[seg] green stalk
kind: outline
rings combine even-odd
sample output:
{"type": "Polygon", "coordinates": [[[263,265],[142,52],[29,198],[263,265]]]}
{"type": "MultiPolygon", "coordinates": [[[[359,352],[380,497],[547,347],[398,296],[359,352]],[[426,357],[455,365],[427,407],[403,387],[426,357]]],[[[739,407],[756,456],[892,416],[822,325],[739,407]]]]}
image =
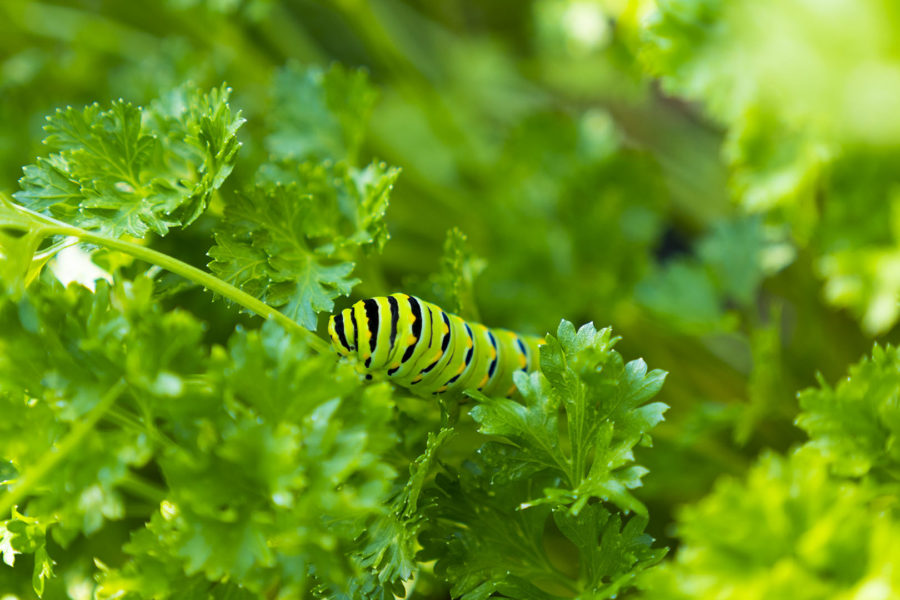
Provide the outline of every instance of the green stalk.
{"type": "Polygon", "coordinates": [[[141,245],[97,234],[65,223],[15,204],[16,209],[27,214],[42,223],[41,228],[46,235],[58,235],[75,237],[83,241],[123,252],[193,281],[266,319],[274,320],[287,330],[303,336],[313,349],[322,355],[331,351],[329,344],[284,314],[240,289],[204,271],[163,253],[141,245]]]}
{"type": "Polygon", "coordinates": [[[47,452],[43,454],[39,462],[25,474],[15,486],[0,498],[0,516],[5,515],[23,498],[63,459],[74,449],[78,446],[83,439],[111,407],[125,389],[126,383],[121,380],[110,388],[97,404],[87,414],[83,419],[76,423],[62,440],[47,452]]]}

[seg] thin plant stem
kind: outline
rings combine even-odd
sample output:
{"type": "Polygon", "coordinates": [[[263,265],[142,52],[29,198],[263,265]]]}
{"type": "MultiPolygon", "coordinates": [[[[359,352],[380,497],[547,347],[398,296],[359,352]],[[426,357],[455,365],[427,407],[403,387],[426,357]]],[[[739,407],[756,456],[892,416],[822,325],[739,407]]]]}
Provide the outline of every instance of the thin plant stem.
{"type": "Polygon", "coordinates": [[[86,414],[84,418],[76,423],[61,441],[48,451],[44,453],[36,465],[28,470],[22,478],[5,494],[0,499],[0,515],[5,515],[41,481],[51,471],[73,450],[77,447],[87,434],[92,431],[96,424],[112,406],[127,386],[124,381],[120,380],[109,389],[95,406],[86,414]]]}
{"type": "Polygon", "coordinates": [[[286,315],[238,288],[211,274],[168,255],[135,243],[109,237],[76,227],[18,205],[14,205],[16,209],[31,216],[42,224],[42,231],[48,235],[72,236],[84,241],[125,253],[167,270],[199,284],[205,288],[226,298],[266,319],[270,319],[278,323],[287,330],[304,337],[313,349],[322,355],[331,351],[329,344],[286,315]]]}

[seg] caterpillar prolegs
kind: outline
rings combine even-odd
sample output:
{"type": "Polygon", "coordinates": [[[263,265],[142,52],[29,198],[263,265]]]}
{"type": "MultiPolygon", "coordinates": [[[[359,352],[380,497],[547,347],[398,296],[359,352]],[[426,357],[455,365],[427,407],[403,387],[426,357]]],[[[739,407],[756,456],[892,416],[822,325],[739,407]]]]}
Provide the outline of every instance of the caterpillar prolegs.
{"type": "Polygon", "coordinates": [[[342,357],[356,353],[370,379],[373,372],[383,371],[393,381],[419,395],[437,394],[466,390],[478,390],[487,395],[511,395],[515,390],[511,375],[517,370],[528,371],[538,368],[538,346],[543,342],[542,338],[522,336],[504,329],[491,329],[476,323],[469,323],[433,304],[409,295],[397,293],[389,296],[364,299],[330,317],[328,329],[334,348],[342,357]]]}

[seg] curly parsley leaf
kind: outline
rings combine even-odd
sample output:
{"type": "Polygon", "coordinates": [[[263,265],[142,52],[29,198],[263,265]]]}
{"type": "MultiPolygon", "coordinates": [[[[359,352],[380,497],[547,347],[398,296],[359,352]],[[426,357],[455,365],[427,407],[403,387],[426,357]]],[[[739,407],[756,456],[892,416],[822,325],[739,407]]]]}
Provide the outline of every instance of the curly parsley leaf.
{"type": "Polygon", "coordinates": [[[384,216],[390,192],[399,171],[381,163],[358,169],[339,163],[304,163],[297,165],[273,165],[261,174],[260,183],[238,194],[227,204],[224,222],[215,235],[216,243],[207,253],[213,260],[208,266],[216,275],[284,312],[309,329],[315,329],[317,313],[332,310],[334,297],[347,294],[358,281],[350,276],[356,251],[371,247],[380,249],[387,238],[384,216]]]}
{"type": "Polygon", "coordinates": [[[265,141],[267,150],[276,158],[297,160],[314,159],[346,160],[353,163],[363,141],[367,123],[377,96],[364,70],[348,70],[336,63],[327,70],[316,68],[301,69],[294,64],[277,71],[273,87],[273,106],[267,118],[270,132],[265,141]]]}
{"type": "Polygon", "coordinates": [[[629,585],[638,573],[661,558],[665,551],[651,548],[652,538],[642,533],[647,521],[634,516],[623,527],[621,518],[597,504],[588,505],[576,515],[562,507],[544,505],[521,508],[521,502],[531,494],[534,483],[524,479],[499,483],[492,481],[490,466],[470,461],[459,472],[437,476],[437,489],[431,493],[433,506],[427,511],[432,523],[420,537],[424,548],[421,560],[437,559],[435,572],[451,583],[451,596],[465,600],[483,600],[494,594],[504,597],[549,600],[561,597],[612,598],[629,585]],[[547,548],[555,548],[552,559],[547,548]],[[559,529],[554,532],[551,522],[559,529]]]}
{"type": "Polygon", "coordinates": [[[426,513],[427,505],[420,504],[420,498],[437,460],[438,451],[457,435],[453,428],[443,428],[436,433],[429,432],[425,450],[409,466],[410,475],[405,485],[391,502],[391,510],[368,528],[364,546],[360,553],[360,565],[371,570],[378,585],[388,587],[403,596],[402,582],[409,580],[417,568],[418,536],[427,525],[426,513]]]}
{"type": "Polygon", "coordinates": [[[21,213],[13,202],[0,193],[0,284],[7,293],[17,298],[21,295],[25,287],[39,272],[46,259],[36,259],[35,254],[46,236],[31,215],[21,213]]]}
{"type": "Polygon", "coordinates": [[[843,475],[861,476],[873,471],[896,476],[900,455],[897,442],[900,431],[900,412],[897,401],[900,388],[900,353],[896,347],[875,345],[871,355],[850,367],[848,376],[832,388],[820,377],[819,387],[806,389],[797,396],[802,410],[795,423],[809,434],[810,440],[807,445],[831,461],[836,472],[843,475]]]}
{"type": "Polygon", "coordinates": [[[12,503],[21,503],[29,515],[59,522],[51,531],[60,540],[98,531],[108,519],[122,519],[126,503],[121,490],[136,469],[146,465],[152,456],[155,430],[151,424],[136,429],[104,426],[109,422],[134,422],[135,414],[145,414],[155,405],[179,396],[188,386],[187,379],[202,366],[203,353],[197,349],[204,327],[183,312],[162,313],[154,302],[149,281],[143,278],[133,283],[118,282],[115,288],[100,280],[95,295],[76,285],[65,288],[47,283],[43,293],[31,292],[17,303],[5,298],[0,304],[0,321],[4,333],[0,341],[0,403],[7,418],[0,425],[0,457],[11,462],[22,475],[0,497],[1,513],[12,503]]]}
{"type": "Polygon", "coordinates": [[[270,323],[260,331],[236,333],[226,352],[214,353],[209,375],[210,397],[224,399],[191,419],[173,419],[167,433],[173,443],[158,460],[168,489],[162,506],[126,548],[134,560],[103,584],[107,594],[126,585],[169,586],[168,581],[153,581],[154,565],[164,556],[190,576],[201,575],[212,582],[226,577],[257,593],[274,586],[285,595],[299,595],[317,583],[340,591],[359,570],[350,556],[371,517],[383,514],[394,470],[380,458],[395,445],[395,434],[389,424],[393,403],[388,385],[362,387],[352,369],[326,356],[313,356],[303,345],[270,323]]]}
{"type": "Polygon", "coordinates": [[[767,227],[757,215],[714,223],[710,232],[700,240],[697,246],[697,254],[709,270],[721,295],[744,306],[752,305],[763,280],[789,265],[794,259],[796,251],[788,240],[784,228],[767,227]]]}
{"type": "Polygon", "coordinates": [[[341,591],[360,570],[349,556],[371,518],[384,514],[391,480],[397,474],[382,458],[397,442],[390,424],[393,403],[388,385],[362,386],[352,369],[326,356],[317,356],[270,322],[257,332],[237,332],[225,352],[214,352],[209,374],[209,399],[224,399],[193,418],[173,419],[168,434],[173,443],[158,460],[168,489],[160,511],[152,516],[145,529],[135,533],[127,549],[134,560],[103,585],[108,594],[132,586],[163,586],[171,592],[172,584],[152,577],[162,567],[217,581],[225,577],[258,594],[277,588],[285,596],[298,596],[317,583],[341,591]],[[172,565],[157,565],[161,556],[172,565]]]}
{"type": "Polygon", "coordinates": [[[576,331],[571,323],[563,320],[555,337],[549,335],[541,349],[541,372],[529,374],[516,373],[515,380],[524,402],[473,394],[480,403],[470,412],[480,426],[479,432],[499,438],[486,445],[482,451],[499,478],[523,478],[542,471],[551,474],[558,483],[542,490],[544,495],[529,499],[528,504],[566,504],[577,515],[593,497],[609,501],[624,510],[646,514],[646,508],[628,491],[639,486],[646,469],[634,463],[633,449],[638,443],[650,445],[649,431],[662,420],[667,406],[660,402],[647,403],[661,388],[666,374],[661,370],[648,371],[645,363],[639,359],[626,364],[613,347],[616,341],[608,328],[598,331],[589,323],[576,331]],[[565,416],[564,424],[559,421],[560,408],[565,416]]]}
{"type": "Polygon", "coordinates": [[[11,519],[0,521],[0,560],[12,568],[15,564],[15,556],[21,554],[33,554],[34,560],[34,565],[32,577],[32,587],[39,598],[43,596],[46,580],[54,576],[53,567],[55,563],[49,556],[47,550],[46,531],[48,522],[25,516],[13,509],[11,519]]]}
{"type": "MultiPolygon", "coordinates": [[[[387,384],[363,386],[354,370],[328,355],[313,354],[305,341],[269,322],[259,331],[234,333],[227,348],[205,346],[202,323],[181,311],[164,312],[156,302],[150,280],[99,282],[96,294],[76,285],[63,289],[46,276],[20,300],[0,299],[0,412],[0,460],[3,464],[2,511],[17,503],[62,546],[105,529],[106,522],[128,519],[144,523],[119,543],[131,559],[117,568],[97,565],[100,596],[166,597],[182,589],[208,589],[224,577],[257,594],[274,586],[295,597],[317,584],[341,591],[366,571],[353,557],[368,524],[388,514],[395,468],[383,458],[396,446],[391,388],[387,384]]],[[[11,562],[15,552],[35,553],[40,572],[35,586],[49,576],[52,562],[39,543],[23,546],[4,532],[2,558],[11,562]]],[[[129,534],[123,526],[110,536],[129,534]]]]}
{"type": "Polygon", "coordinates": [[[576,515],[560,507],[553,509],[553,519],[562,534],[576,546],[578,553],[581,576],[586,583],[585,588],[592,590],[592,598],[616,598],[622,590],[632,587],[635,580],[644,570],[660,561],[667,552],[664,548],[650,548],[654,538],[643,532],[648,522],[644,517],[633,517],[624,522],[620,515],[609,511],[598,504],[592,504],[576,515]]]}
{"type": "Polygon", "coordinates": [[[725,312],[713,276],[701,262],[693,258],[677,258],[658,268],[636,286],[635,291],[636,299],[649,311],[659,317],[671,328],[693,334],[697,334],[735,329],[735,316],[725,312]]]}
{"type": "Polygon", "coordinates": [[[877,499],[878,491],[872,487],[830,477],[827,463],[813,453],[801,451],[786,459],[768,454],[741,480],[721,479],[709,497],[684,509],[678,517],[678,531],[683,544],[674,560],[648,572],[641,581],[648,598],[667,600],[695,598],[731,598],[753,600],[778,597],[805,600],[856,596],[862,590],[882,590],[887,597],[898,583],[890,568],[900,554],[897,523],[877,499]]]}
{"type": "Polygon", "coordinates": [[[487,266],[486,261],[474,253],[465,234],[459,229],[455,227],[449,230],[445,239],[439,272],[429,278],[432,288],[431,293],[440,301],[440,305],[450,312],[460,315],[465,319],[480,320],[475,299],[474,289],[475,281],[487,266]]]}
{"type": "Polygon", "coordinates": [[[243,122],[239,114],[233,115],[227,101],[231,90],[223,86],[206,93],[179,88],[143,109],[122,100],[115,101],[106,109],[95,103],[82,109],[67,107],[48,117],[46,144],[52,153],[25,167],[20,190],[13,197],[30,209],[54,216],[71,224],[115,237],[126,235],[142,238],[149,230],[164,236],[171,227],[184,227],[193,222],[205,209],[214,191],[220,187],[232,169],[239,145],[235,134],[243,122]]]}

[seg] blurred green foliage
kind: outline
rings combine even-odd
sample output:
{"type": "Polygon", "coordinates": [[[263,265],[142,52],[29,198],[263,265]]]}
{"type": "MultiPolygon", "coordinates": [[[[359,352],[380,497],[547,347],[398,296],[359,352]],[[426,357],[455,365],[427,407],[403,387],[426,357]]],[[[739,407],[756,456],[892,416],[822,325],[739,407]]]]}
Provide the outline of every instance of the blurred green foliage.
{"type": "Polygon", "coordinates": [[[0,559],[0,595],[50,597],[387,597],[409,590],[416,597],[611,597],[638,581],[646,598],[891,597],[900,583],[878,575],[900,555],[895,543],[897,350],[871,341],[896,342],[900,289],[900,9],[890,0],[534,0],[522,1],[317,0],[3,0],[0,17],[0,559]],[[364,385],[306,333],[257,320],[207,293],[208,281],[179,277],[122,254],[103,240],[137,244],[210,272],[321,334],[324,314],[354,298],[409,290],[472,319],[533,334],[555,332],[542,374],[520,380],[517,400],[477,398],[461,408],[411,399],[384,383],[364,385]],[[115,277],[92,291],[56,284],[49,270],[72,231],[19,209],[7,198],[95,235],[80,246],[115,277]],[[653,381],[654,402],[640,392],[608,414],[596,409],[644,376],[653,381]],[[622,338],[612,351],[607,324],[622,338]],[[597,328],[557,327],[561,319],[597,328]]]}

